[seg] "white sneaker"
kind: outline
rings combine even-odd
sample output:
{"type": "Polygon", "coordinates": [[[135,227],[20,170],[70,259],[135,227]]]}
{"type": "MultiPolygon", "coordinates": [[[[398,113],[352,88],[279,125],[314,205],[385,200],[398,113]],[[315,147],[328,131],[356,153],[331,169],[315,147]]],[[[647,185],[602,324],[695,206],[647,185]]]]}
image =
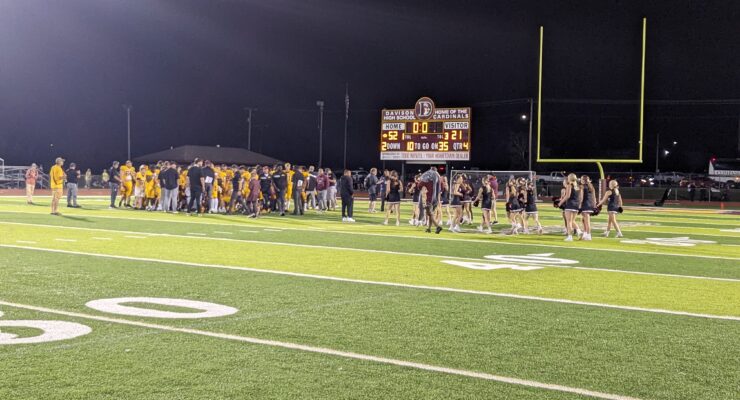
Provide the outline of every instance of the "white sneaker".
{"type": "Polygon", "coordinates": [[[409,224],[413,226],[413,224],[414,226],[416,221],[414,219],[410,219],[412,220],[409,220],[409,224]]]}
{"type": "Polygon", "coordinates": [[[388,225],[388,221],[384,221],[383,224],[384,225],[388,226],[386,225],[388,225]]]}
{"type": "Polygon", "coordinates": [[[623,236],[624,235],[620,232],[618,232],[616,236],[618,238],[622,238],[623,236]]]}
{"type": "Polygon", "coordinates": [[[576,230],[576,234],[580,237],[583,233],[578,227],[576,230]]]}
{"type": "Polygon", "coordinates": [[[530,233],[528,228],[525,228],[523,231],[524,234],[528,234],[530,233]]]}
{"type": "Polygon", "coordinates": [[[573,239],[572,235],[568,235],[564,241],[568,242],[572,242],[573,240],[573,239]]]}
{"type": "Polygon", "coordinates": [[[587,241],[591,241],[592,239],[591,234],[584,234],[582,238],[582,240],[587,241]]]}
{"type": "Polygon", "coordinates": [[[489,228],[485,230],[484,233],[491,234],[492,232],[491,228],[489,228]]]}
{"type": "Polygon", "coordinates": [[[478,232],[483,232],[483,228],[482,226],[478,226],[477,229],[478,232]]]}
{"type": "Polygon", "coordinates": [[[355,223],[353,222],[357,222],[352,218],[348,218],[348,222],[355,223]]]}
{"type": "Polygon", "coordinates": [[[342,222],[346,222],[349,220],[345,217],[343,217],[342,220],[342,222]]]}
{"type": "Polygon", "coordinates": [[[610,233],[611,232],[607,230],[603,232],[602,236],[605,237],[609,237],[610,233]]]}
{"type": "Polygon", "coordinates": [[[396,226],[400,226],[400,221],[396,221],[396,226]]]}

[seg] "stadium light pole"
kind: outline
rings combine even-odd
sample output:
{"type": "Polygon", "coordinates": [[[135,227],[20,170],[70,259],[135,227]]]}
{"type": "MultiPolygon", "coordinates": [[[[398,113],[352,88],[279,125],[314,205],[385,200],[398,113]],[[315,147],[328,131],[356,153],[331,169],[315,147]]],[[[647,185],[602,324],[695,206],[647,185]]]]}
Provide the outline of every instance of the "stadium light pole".
{"type": "Polygon", "coordinates": [[[319,108],[319,150],[318,167],[321,168],[322,164],[323,138],[323,121],[324,107],[325,103],[321,100],[317,100],[316,104],[319,108]]]}
{"type": "Polygon", "coordinates": [[[248,138],[247,149],[251,151],[251,147],[252,125],[252,115],[253,111],[257,111],[257,108],[249,107],[244,107],[244,110],[247,111],[248,115],[248,120],[247,118],[248,126],[248,138]]]}
{"type": "Polygon", "coordinates": [[[528,150],[528,170],[532,172],[532,149],[533,117],[533,98],[529,98],[530,107],[529,116],[529,127],[528,150]]]}
{"type": "MultiPolygon", "coordinates": [[[[347,138],[348,126],[349,108],[350,102],[348,90],[348,83],[346,83],[345,98],[345,110],[344,131],[344,135],[343,158],[343,168],[346,169],[347,167],[347,138]]],[[[740,150],[740,142],[739,144],[739,152],[740,150]]],[[[740,130],[740,124],[739,127],[740,130]]]]}
{"type": "Polygon", "coordinates": [[[128,104],[124,104],[123,106],[126,111],[127,115],[127,160],[131,160],[131,114],[132,106],[128,104]]]}

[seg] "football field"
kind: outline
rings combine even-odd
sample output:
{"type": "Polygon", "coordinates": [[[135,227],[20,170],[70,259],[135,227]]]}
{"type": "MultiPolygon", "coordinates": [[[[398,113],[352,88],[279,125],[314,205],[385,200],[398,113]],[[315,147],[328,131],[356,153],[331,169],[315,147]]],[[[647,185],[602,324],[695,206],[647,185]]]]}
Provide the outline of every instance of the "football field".
{"type": "Polygon", "coordinates": [[[607,215],[594,217],[593,241],[563,242],[560,213],[546,203],[539,207],[547,234],[509,236],[502,203],[493,234],[478,233],[471,224],[463,234],[430,234],[408,224],[410,205],[402,205],[402,226],[382,226],[383,215],[364,212],[367,202],[356,200],[355,224],[342,223],[338,212],[252,219],[242,216],[206,215],[201,217],[128,210],[108,210],[105,197],[81,197],[82,209],[61,208],[62,217],[49,216],[49,198],[39,198],[35,206],[26,205],[24,198],[0,197],[0,399],[686,399],[740,399],[740,215],[716,210],[651,209],[627,208],[620,218],[625,238],[601,238],[607,215]]]}

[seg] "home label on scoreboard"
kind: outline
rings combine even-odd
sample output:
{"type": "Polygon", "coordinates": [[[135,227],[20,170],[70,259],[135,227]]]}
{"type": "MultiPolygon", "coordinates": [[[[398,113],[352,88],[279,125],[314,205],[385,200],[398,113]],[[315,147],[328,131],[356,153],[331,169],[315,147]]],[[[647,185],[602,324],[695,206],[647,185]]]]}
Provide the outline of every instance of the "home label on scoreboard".
{"type": "Polygon", "coordinates": [[[453,160],[464,161],[470,159],[470,123],[471,107],[447,108],[437,108],[432,100],[427,97],[423,97],[416,102],[414,109],[382,109],[380,149],[381,160],[407,160],[422,161],[426,160],[435,161],[453,160]]]}

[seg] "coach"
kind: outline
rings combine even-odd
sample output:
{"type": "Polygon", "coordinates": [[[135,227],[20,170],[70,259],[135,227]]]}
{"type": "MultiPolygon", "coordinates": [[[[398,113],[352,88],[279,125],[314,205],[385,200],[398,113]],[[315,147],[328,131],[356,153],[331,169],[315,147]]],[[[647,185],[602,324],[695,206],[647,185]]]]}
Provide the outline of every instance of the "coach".
{"type": "Polygon", "coordinates": [[[165,212],[170,212],[175,213],[177,212],[178,184],[179,175],[177,171],[177,164],[173,162],[165,162],[163,170],[160,174],[159,177],[163,190],[163,199],[162,210],[165,212]]]}

